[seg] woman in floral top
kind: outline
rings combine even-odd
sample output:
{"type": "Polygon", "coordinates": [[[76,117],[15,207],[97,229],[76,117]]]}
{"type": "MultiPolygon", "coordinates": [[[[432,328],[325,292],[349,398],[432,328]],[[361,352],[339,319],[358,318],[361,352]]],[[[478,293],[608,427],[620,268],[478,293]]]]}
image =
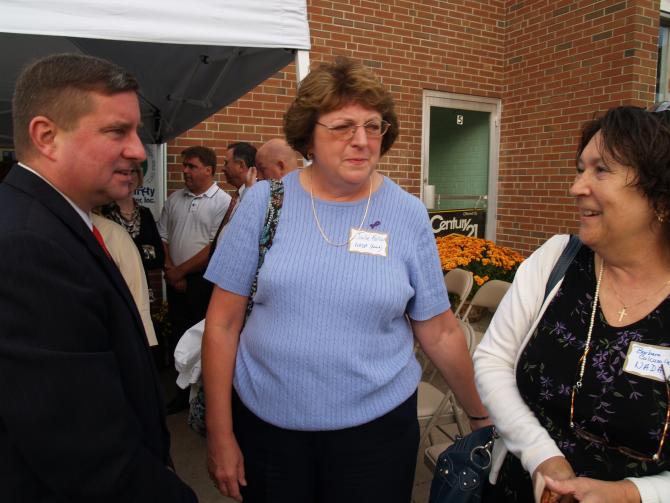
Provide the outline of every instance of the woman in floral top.
{"type": "Polygon", "coordinates": [[[111,203],[103,208],[102,214],[125,228],[132,238],[140,254],[144,268],[147,273],[152,270],[162,270],[164,263],[164,249],[153,215],[149,209],[137,203],[133,196],[137,188],[142,186],[144,181],[141,167],[137,166],[131,171],[131,188],[128,197],[111,203]]]}
{"type": "Polygon", "coordinates": [[[577,176],[569,192],[576,198],[580,219],[579,236],[583,244],[558,285],[545,297],[546,280],[567,243],[567,236],[554,236],[522,264],[474,357],[478,388],[503,440],[496,446],[491,478],[495,485],[486,489],[489,501],[533,501],[533,481],[543,486],[547,501],[670,502],[670,408],[670,186],[670,112],[649,112],[633,107],[618,107],[584,126],[578,151],[577,176]]]}

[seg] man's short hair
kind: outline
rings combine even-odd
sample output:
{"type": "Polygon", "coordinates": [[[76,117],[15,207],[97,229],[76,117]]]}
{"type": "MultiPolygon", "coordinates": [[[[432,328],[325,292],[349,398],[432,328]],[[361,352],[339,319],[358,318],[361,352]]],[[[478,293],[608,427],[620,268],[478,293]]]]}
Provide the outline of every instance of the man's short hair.
{"type": "Polygon", "coordinates": [[[75,128],[80,118],[91,110],[92,102],[89,93],[96,92],[110,96],[116,94],[132,91],[137,92],[139,85],[134,76],[124,69],[109,61],[88,55],[64,53],[52,55],[35,61],[24,68],[15,85],[12,107],[14,142],[17,157],[21,158],[30,152],[33,148],[28,129],[32,119],[37,116],[46,116],[66,131],[75,128]]]}
{"type": "Polygon", "coordinates": [[[254,146],[246,142],[238,142],[228,145],[227,150],[233,150],[233,158],[238,161],[244,161],[247,167],[251,167],[255,166],[255,158],[257,150],[254,146]]]}
{"type": "Polygon", "coordinates": [[[195,146],[189,147],[182,151],[181,154],[184,159],[189,158],[195,158],[199,159],[204,166],[208,166],[212,168],[212,175],[216,172],[217,159],[216,152],[212,149],[204,146],[195,146]]]}

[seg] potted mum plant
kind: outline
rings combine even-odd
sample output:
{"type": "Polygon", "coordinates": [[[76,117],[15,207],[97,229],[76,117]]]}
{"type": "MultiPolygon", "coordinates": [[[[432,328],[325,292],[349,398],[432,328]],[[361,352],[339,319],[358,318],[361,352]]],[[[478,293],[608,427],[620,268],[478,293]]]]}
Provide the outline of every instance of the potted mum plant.
{"type": "Polygon", "coordinates": [[[442,267],[445,274],[450,270],[457,267],[473,272],[474,284],[469,298],[485,283],[490,280],[495,279],[511,282],[519,265],[524,259],[522,255],[508,247],[500,246],[491,241],[479,238],[466,236],[459,234],[452,234],[435,238],[442,267]]]}

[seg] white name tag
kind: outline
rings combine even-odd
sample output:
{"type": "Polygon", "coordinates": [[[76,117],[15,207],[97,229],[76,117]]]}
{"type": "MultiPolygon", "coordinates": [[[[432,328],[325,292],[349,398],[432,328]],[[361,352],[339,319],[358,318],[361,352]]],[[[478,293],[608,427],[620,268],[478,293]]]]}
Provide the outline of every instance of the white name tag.
{"type": "Polygon", "coordinates": [[[670,347],[650,345],[637,342],[632,342],[629,346],[628,351],[624,365],[624,371],[631,374],[660,381],[664,381],[662,368],[664,365],[666,378],[670,378],[670,347]]]}
{"type": "Polygon", "coordinates": [[[349,252],[367,254],[386,257],[388,249],[388,233],[373,232],[352,228],[350,232],[349,252]]]}

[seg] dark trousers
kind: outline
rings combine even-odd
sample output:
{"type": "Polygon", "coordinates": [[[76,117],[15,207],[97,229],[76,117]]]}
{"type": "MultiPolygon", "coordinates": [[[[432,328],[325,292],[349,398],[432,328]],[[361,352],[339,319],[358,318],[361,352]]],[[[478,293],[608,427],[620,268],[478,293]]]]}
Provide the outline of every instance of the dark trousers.
{"type": "Polygon", "coordinates": [[[255,415],[235,396],[233,403],[235,434],[243,454],[247,486],[241,490],[245,503],[369,503],[373,502],[396,503],[410,503],[413,485],[419,438],[415,393],[405,402],[384,416],[360,426],[334,431],[296,431],[279,428],[263,421],[255,415]]]}
{"type": "Polygon", "coordinates": [[[213,284],[202,277],[203,272],[192,274],[186,276],[187,287],[185,292],[179,292],[169,285],[167,287],[168,313],[171,325],[171,334],[169,347],[170,355],[170,361],[173,362],[174,351],[179,340],[185,331],[204,318],[207,310],[213,287],[213,284]]]}

